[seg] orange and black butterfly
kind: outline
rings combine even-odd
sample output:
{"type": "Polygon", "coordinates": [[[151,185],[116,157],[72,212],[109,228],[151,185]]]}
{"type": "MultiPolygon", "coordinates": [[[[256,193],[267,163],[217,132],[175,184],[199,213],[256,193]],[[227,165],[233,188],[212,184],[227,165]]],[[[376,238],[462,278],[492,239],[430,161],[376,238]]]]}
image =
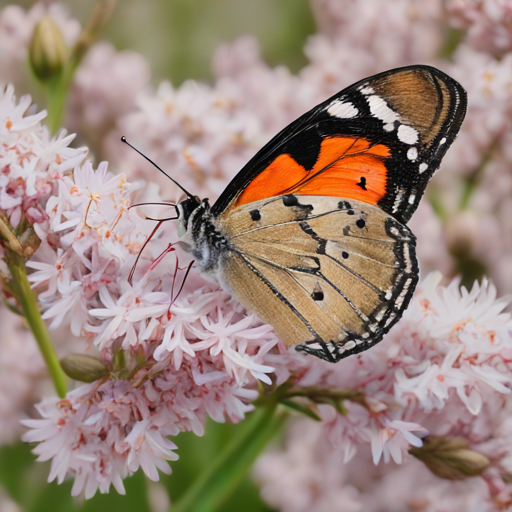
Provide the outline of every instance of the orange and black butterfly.
{"type": "Polygon", "coordinates": [[[264,322],[271,324],[285,345],[333,362],[372,347],[399,320],[409,303],[418,280],[418,267],[415,251],[415,237],[406,224],[416,209],[426,186],[458,132],[466,112],[466,93],[459,83],[435,68],[418,65],[391,70],[363,80],[338,93],[299,118],[274,137],[235,177],[211,208],[207,199],[190,196],[178,205],[182,246],[193,254],[198,268],[204,276],[217,282],[264,322]]]}

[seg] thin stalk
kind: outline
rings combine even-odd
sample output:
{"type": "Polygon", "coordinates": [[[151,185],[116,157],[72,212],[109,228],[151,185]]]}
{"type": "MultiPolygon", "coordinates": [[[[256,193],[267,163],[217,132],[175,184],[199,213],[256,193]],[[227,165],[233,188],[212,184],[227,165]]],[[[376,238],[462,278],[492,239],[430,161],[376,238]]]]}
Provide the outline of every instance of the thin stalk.
{"type": "Polygon", "coordinates": [[[66,383],[66,377],[61,367],[45,324],[41,316],[37,306],[37,299],[31,287],[27,277],[25,265],[23,257],[11,251],[6,251],[6,260],[12,279],[10,283],[11,288],[19,301],[24,315],[34,335],[47,366],[57,392],[61,398],[65,397],[67,388],[66,383]]]}
{"type": "Polygon", "coordinates": [[[265,407],[259,408],[247,418],[245,428],[241,430],[226,448],[185,492],[183,496],[171,508],[171,512],[214,512],[233,491],[248,471],[259,454],[287,418],[285,414],[275,414],[277,403],[265,407]]]}
{"type": "Polygon", "coordinates": [[[68,70],[63,70],[62,73],[51,79],[46,84],[46,88],[48,107],[48,116],[47,120],[51,133],[55,134],[62,124],[62,118],[68,91],[72,76],[72,71],[68,70]]]}

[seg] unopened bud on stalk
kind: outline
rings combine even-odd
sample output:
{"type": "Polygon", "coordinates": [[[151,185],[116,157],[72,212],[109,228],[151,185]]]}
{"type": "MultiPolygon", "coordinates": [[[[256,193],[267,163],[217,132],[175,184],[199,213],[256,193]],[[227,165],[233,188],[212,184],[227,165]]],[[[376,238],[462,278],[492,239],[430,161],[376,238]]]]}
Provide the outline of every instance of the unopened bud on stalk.
{"type": "Polygon", "coordinates": [[[434,437],[430,436],[423,440],[424,443],[422,447],[409,449],[409,453],[421,461],[436,475],[442,478],[453,480],[462,479],[479,475],[490,466],[490,461],[483,455],[467,448],[468,444],[466,440],[457,438],[445,437],[434,437]]]}
{"type": "Polygon", "coordinates": [[[101,360],[89,355],[81,354],[71,354],[60,360],[61,366],[65,373],[72,379],[82,382],[92,382],[102,378],[108,374],[108,370],[104,363],[101,360]]]}
{"type": "Polygon", "coordinates": [[[69,50],[66,44],[59,28],[53,20],[49,17],[43,17],[35,28],[30,45],[29,52],[30,62],[35,74],[40,81],[45,81],[59,74],[68,61],[69,55],[69,50]]]}

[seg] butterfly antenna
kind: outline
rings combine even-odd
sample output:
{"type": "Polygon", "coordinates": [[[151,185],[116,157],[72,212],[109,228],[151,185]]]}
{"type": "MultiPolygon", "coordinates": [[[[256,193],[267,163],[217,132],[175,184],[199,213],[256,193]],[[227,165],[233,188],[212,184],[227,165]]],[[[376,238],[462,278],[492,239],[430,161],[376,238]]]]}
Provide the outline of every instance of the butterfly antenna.
{"type": "Polygon", "coordinates": [[[149,158],[136,148],[128,142],[125,136],[121,136],[121,141],[129,146],[143,157],[148,161],[154,166],[163,174],[180,188],[189,198],[193,199],[195,197],[187,191],[187,190],[171,177],[149,158]]]}

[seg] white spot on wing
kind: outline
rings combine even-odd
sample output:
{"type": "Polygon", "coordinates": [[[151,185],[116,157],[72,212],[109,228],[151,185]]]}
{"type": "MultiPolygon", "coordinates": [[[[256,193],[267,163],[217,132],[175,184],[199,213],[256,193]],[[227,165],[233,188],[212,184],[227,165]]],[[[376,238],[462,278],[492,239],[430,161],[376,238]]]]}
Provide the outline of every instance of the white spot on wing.
{"type": "Polygon", "coordinates": [[[365,86],[360,89],[360,92],[365,95],[373,94],[375,92],[373,88],[369,86],[365,86]]]}
{"type": "Polygon", "coordinates": [[[396,314],[392,313],[391,313],[389,317],[385,323],[385,327],[388,327],[391,322],[393,321],[396,316],[396,314]]]}
{"type": "MultiPolygon", "coordinates": [[[[404,195],[403,190],[398,190],[393,206],[393,212],[397,212],[402,202],[403,196],[404,195]]],[[[395,229],[397,228],[393,228],[391,229],[395,229]]]]}
{"type": "Polygon", "coordinates": [[[354,348],[356,346],[356,342],[353,340],[351,340],[344,344],[343,347],[344,350],[348,350],[354,348]]]}
{"type": "Polygon", "coordinates": [[[351,118],[355,117],[358,113],[358,109],[350,102],[344,102],[337,99],[332,102],[326,109],[329,114],[336,117],[341,118],[351,118]]]}
{"type": "Polygon", "coordinates": [[[401,124],[398,129],[397,135],[399,140],[407,144],[415,144],[418,140],[418,131],[413,128],[407,125],[401,124]]]}
{"type": "Polygon", "coordinates": [[[372,95],[367,98],[368,103],[372,115],[383,121],[384,125],[384,129],[387,131],[392,131],[394,128],[394,122],[399,120],[398,114],[391,109],[388,105],[384,99],[376,95],[372,95]]]}
{"type": "Polygon", "coordinates": [[[381,309],[375,317],[375,319],[379,322],[381,321],[385,314],[387,310],[387,307],[383,307],[385,308],[381,309]]]}
{"type": "Polygon", "coordinates": [[[424,172],[428,169],[428,165],[425,163],[421,163],[419,166],[419,172],[420,174],[424,172]]]}
{"type": "Polygon", "coordinates": [[[405,263],[406,264],[405,269],[408,273],[412,271],[412,263],[408,244],[404,243],[403,248],[403,252],[405,263]]]}
{"type": "Polygon", "coordinates": [[[408,200],[409,204],[413,205],[415,200],[416,195],[414,194],[412,194],[410,195],[408,200]]]}
{"type": "Polygon", "coordinates": [[[447,139],[444,137],[440,140],[440,143],[438,144],[442,145],[445,144],[447,139]]]}
{"type": "MultiPolygon", "coordinates": [[[[404,285],[404,287],[397,299],[395,303],[395,305],[399,308],[401,307],[406,296],[412,283],[412,279],[407,279],[404,285]]],[[[390,317],[391,321],[393,319],[395,315],[390,315],[390,317]]],[[[389,319],[386,323],[386,327],[390,322],[390,320],[389,319]]]]}
{"type": "Polygon", "coordinates": [[[418,154],[416,147],[412,147],[408,149],[407,155],[408,159],[414,162],[417,158],[418,154]]]}

